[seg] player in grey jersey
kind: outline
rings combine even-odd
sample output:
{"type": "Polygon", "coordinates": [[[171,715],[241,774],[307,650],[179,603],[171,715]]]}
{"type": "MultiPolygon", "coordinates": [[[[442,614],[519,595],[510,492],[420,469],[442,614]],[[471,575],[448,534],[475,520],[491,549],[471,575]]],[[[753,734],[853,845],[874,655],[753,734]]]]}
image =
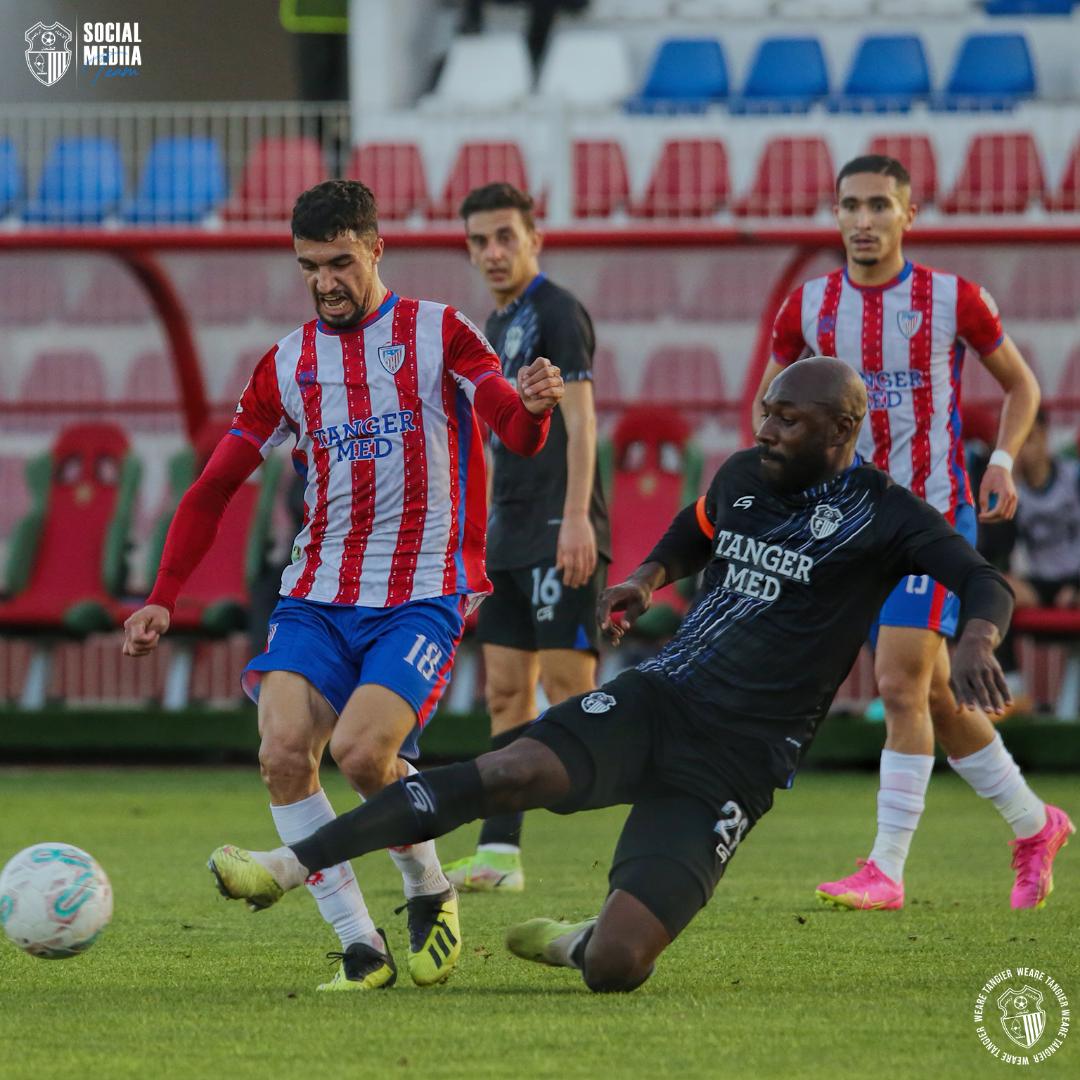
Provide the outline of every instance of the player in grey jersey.
{"type": "Polygon", "coordinates": [[[952,666],[957,698],[1000,714],[1009,694],[993,652],[1011,617],[1012,596],[1004,580],[933,509],[855,455],[855,438],[866,409],[866,394],[859,376],[840,361],[816,357],[792,364],[769,388],[756,450],[736,454],[718,471],[705,498],[680,512],[659,544],[627,581],[604,592],[597,612],[601,627],[616,641],[648,607],[655,589],[706,568],[706,595],[650,670],[630,669],[599,689],[555,706],[506,749],[403,780],[298,844],[263,853],[231,848],[229,888],[234,897],[270,904],[318,868],[389,845],[438,836],[486,813],[546,807],[562,814],[628,802],[631,806],[609,874],[610,891],[598,917],[573,924],[538,918],[510,929],[507,946],[523,959],[579,969],[592,991],[630,991],[647,979],[657,958],[707,901],[746,833],[771,806],[774,790],[789,784],[883,600],[901,577],[913,571],[931,574],[961,596],[967,620],[952,666]]]}

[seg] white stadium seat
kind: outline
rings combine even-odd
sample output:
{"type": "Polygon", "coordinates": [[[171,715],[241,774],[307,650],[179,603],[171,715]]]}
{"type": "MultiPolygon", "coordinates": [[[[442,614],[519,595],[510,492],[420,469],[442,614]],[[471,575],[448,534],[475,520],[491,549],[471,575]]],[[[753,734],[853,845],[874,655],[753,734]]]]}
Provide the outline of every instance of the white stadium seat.
{"type": "Polygon", "coordinates": [[[795,20],[823,18],[857,18],[866,14],[868,5],[866,0],[778,0],[776,7],[776,17],[795,20]]]}
{"type": "Polygon", "coordinates": [[[556,37],[548,49],[539,81],[539,95],[582,106],[613,106],[628,96],[635,87],[627,48],[621,36],[612,32],[583,30],[566,32],[556,37]]]}
{"type": "Polygon", "coordinates": [[[432,99],[433,103],[443,106],[459,106],[477,110],[499,110],[519,104],[529,95],[532,83],[531,63],[523,37],[513,33],[492,33],[454,38],[432,99]]]}

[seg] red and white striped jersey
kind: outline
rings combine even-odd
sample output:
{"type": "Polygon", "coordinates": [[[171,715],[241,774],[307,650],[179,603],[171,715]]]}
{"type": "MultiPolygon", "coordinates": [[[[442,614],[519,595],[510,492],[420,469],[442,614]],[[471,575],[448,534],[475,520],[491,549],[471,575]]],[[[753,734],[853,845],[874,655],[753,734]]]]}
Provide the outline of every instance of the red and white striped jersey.
{"type": "Polygon", "coordinates": [[[490,377],[502,378],[500,361],[478,329],[455,309],[435,302],[400,298],[392,293],[360,326],[338,333],[315,319],[278,342],[259,362],[241,398],[230,430],[258,447],[264,455],[291,435],[297,440],[292,459],[306,480],[304,524],[294,543],[292,564],[283,573],[281,594],[313,601],[380,607],[448,594],[490,592],[484,566],[486,483],[482,444],[472,405],[476,387],[490,377]]]}
{"type": "Polygon", "coordinates": [[[807,282],[790,294],[778,314],[773,331],[773,358],[782,366],[811,354],[839,357],[860,372],[867,388],[869,412],[859,434],[858,452],[951,519],[958,505],[973,503],[960,438],[960,382],[965,345],[984,357],[999,347],[1004,337],[996,303],[985,289],[956,275],[907,262],[898,277],[879,287],[861,287],[850,281],[844,268],[807,282]]]}

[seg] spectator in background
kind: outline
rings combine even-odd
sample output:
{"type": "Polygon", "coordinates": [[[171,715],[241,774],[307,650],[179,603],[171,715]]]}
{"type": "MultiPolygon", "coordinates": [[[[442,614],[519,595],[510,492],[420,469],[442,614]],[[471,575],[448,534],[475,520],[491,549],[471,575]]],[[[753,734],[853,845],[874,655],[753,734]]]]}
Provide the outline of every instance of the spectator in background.
{"type": "MultiPolygon", "coordinates": [[[[580,12],[588,6],[588,0],[528,0],[529,18],[526,33],[526,41],[535,72],[539,70],[540,62],[553,26],[559,11],[580,12]]],[[[484,0],[464,0],[462,14],[458,29],[462,33],[480,34],[484,29],[484,0]]],[[[504,5],[518,0],[496,0],[504,5]]]]}
{"type": "Polygon", "coordinates": [[[1015,520],[1014,542],[1019,544],[1025,557],[1025,573],[1010,575],[1018,606],[1071,608],[1080,606],[1080,461],[1052,454],[1048,441],[1048,421],[1046,411],[1040,410],[1028,439],[1018,455],[1016,465],[1019,504],[1015,520]]]}

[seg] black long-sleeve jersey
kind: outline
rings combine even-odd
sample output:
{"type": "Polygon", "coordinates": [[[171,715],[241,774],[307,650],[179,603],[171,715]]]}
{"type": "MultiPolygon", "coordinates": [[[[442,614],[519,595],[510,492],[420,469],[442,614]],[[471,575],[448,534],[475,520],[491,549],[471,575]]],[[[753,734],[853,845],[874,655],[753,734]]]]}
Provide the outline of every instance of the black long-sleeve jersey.
{"type": "Polygon", "coordinates": [[[796,494],[779,494],[765,482],[756,450],[736,453],[719,469],[702,501],[682,511],[647,560],[663,564],[671,580],[706,568],[701,598],[672,640],[656,655],[638,666],[641,671],[672,683],[703,725],[730,726],[728,718],[744,718],[751,731],[766,722],[811,736],[850,670],[884,600],[903,575],[928,574],[960,596],[965,617],[993,621],[1003,634],[1012,612],[1012,594],[1003,578],[932,508],[876,468],[858,461],[831,481],[796,494]]]}

